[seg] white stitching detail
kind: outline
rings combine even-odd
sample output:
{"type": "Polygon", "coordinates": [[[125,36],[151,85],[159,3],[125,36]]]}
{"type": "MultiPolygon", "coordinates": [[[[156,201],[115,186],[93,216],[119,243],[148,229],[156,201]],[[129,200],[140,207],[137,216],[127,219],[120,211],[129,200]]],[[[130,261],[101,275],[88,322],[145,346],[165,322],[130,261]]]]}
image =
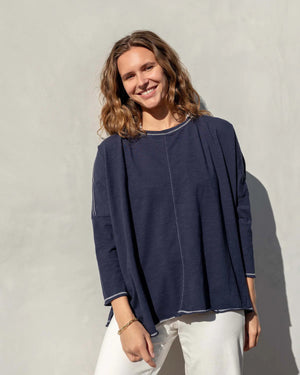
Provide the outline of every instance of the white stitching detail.
{"type": "MultiPolygon", "coordinates": [[[[188,123],[190,122],[192,118],[190,117],[188,117],[184,123],[179,127],[175,129],[171,130],[173,129],[171,127],[170,131],[164,132],[164,130],[162,130],[162,133],[152,134],[153,133],[148,133],[146,134],[150,136],[159,135],[163,135],[171,133],[176,131],[180,129],[188,123]]],[[[165,130],[167,130],[166,128],[165,130]]]]}
{"type": "MultiPolygon", "coordinates": [[[[197,312],[205,312],[209,311],[218,312],[230,310],[246,310],[244,309],[251,310],[255,310],[251,307],[233,307],[235,308],[219,309],[214,309],[196,310],[190,310],[192,311],[186,310],[178,310],[178,314],[179,312],[183,312],[185,314],[187,314],[197,312]]],[[[161,320],[155,325],[157,325],[167,320],[169,320],[173,318],[178,318],[181,316],[172,316],[172,317],[161,320]]],[[[149,336],[156,336],[159,334],[154,332],[154,333],[149,336]]]]}
{"type": "Polygon", "coordinates": [[[249,307],[250,308],[246,307],[245,308],[241,307],[232,307],[234,308],[218,309],[214,309],[198,310],[191,311],[181,310],[177,311],[180,312],[189,313],[198,312],[213,311],[217,312],[215,311],[220,311],[233,310],[246,309],[253,310],[253,308],[249,307]]]}
{"type": "Polygon", "coordinates": [[[177,236],[178,240],[180,253],[182,265],[182,290],[181,295],[180,306],[182,306],[184,293],[185,283],[185,276],[184,265],[183,254],[179,230],[179,226],[178,221],[176,208],[175,201],[173,184],[172,175],[170,165],[168,152],[166,142],[166,138],[164,138],[164,142],[166,155],[167,162],[169,174],[170,183],[172,195],[173,206],[175,219],[177,236]]]}
{"type": "Polygon", "coordinates": [[[126,293],[127,296],[129,294],[125,291],[122,292],[120,292],[110,296],[111,297],[107,297],[104,301],[105,302],[111,298],[116,296],[122,294],[126,293]]]}

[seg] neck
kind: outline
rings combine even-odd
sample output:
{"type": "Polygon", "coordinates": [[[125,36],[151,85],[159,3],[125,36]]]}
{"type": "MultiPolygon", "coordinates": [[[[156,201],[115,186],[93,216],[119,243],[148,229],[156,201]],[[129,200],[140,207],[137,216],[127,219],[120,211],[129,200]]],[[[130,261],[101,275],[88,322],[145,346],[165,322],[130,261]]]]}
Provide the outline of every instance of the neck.
{"type": "Polygon", "coordinates": [[[145,130],[155,130],[153,131],[160,130],[164,130],[170,128],[179,124],[185,120],[185,116],[181,118],[177,119],[175,119],[170,110],[168,110],[165,106],[162,110],[158,111],[156,111],[155,115],[153,112],[145,111],[143,111],[142,116],[142,128],[145,130]]]}

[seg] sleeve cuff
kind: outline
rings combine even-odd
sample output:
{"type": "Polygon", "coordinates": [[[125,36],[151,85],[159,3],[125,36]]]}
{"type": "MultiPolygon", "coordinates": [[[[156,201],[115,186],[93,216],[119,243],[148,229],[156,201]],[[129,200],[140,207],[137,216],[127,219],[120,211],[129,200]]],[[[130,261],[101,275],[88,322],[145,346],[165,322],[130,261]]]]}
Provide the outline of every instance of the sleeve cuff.
{"type": "Polygon", "coordinates": [[[127,295],[129,294],[125,291],[123,291],[118,293],[117,293],[110,296],[104,299],[104,306],[111,306],[111,301],[121,296],[127,295]]]}
{"type": "Polygon", "coordinates": [[[255,273],[246,273],[246,275],[245,273],[246,277],[255,278],[256,278],[256,277],[255,273]]]}

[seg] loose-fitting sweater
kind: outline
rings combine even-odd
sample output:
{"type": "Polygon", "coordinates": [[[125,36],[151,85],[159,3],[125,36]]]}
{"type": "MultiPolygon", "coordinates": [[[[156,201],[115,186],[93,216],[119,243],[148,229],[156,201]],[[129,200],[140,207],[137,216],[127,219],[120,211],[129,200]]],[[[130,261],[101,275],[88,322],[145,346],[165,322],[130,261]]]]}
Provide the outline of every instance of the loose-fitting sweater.
{"type": "Polygon", "coordinates": [[[199,117],[187,117],[185,121],[168,129],[157,131],[149,131],[138,139],[123,138],[116,134],[109,136],[98,145],[93,171],[92,207],[91,211],[96,255],[105,306],[110,306],[106,327],[108,326],[114,313],[111,304],[113,299],[126,295],[133,312],[152,337],[160,334],[155,326],[159,322],[188,313],[213,311],[220,313],[230,310],[244,309],[246,314],[254,310],[249,293],[246,277],[255,277],[249,194],[246,182],[246,164],[233,125],[221,118],[204,115],[199,117]]]}

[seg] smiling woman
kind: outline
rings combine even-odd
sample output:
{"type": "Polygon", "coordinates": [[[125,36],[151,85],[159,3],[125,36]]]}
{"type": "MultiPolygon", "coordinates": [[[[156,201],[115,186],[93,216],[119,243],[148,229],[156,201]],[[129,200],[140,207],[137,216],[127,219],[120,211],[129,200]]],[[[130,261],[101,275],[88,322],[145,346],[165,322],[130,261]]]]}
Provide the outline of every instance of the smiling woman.
{"type": "Polygon", "coordinates": [[[137,31],[115,43],[102,72],[101,89],[105,100],[101,115],[102,124],[109,136],[99,144],[93,170],[92,219],[96,253],[105,306],[111,306],[95,375],[125,375],[158,374],[174,339],[179,336],[187,373],[191,375],[241,375],[243,370],[243,353],[256,345],[260,331],[254,288],[255,269],[252,240],[250,201],[246,180],[246,164],[233,125],[224,119],[212,116],[210,112],[200,109],[200,99],[176,53],[167,43],[151,31],[137,31]]]}
{"type": "Polygon", "coordinates": [[[154,33],[150,31],[137,31],[115,43],[110,54],[105,63],[101,75],[101,91],[104,101],[101,113],[99,135],[103,128],[110,135],[117,134],[122,137],[136,138],[143,134],[145,130],[162,130],[178,124],[185,120],[187,115],[195,117],[202,115],[212,115],[209,111],[201,109],[200,97],[192,85],[188,72],[181,62],[176,51],[154,33]]]}
{"type": "Polygon", "coordinates": [[[153,53],[149,50],[143,47],[132,47],[131,49],[121,55],[118,59],[117,63],[119,72],[122,78],[122,82],[127,95],[133,100],[141,106],[143,113],[143,123],[147,122],[147,118],[146,114],[150,112],[151,114],[148,118],[148,122],[150,117],[159,117],[160,114],[164,113],[167,106],[166,96],[168,89],[168,85],[166,77],[161,66],[157,62],[153,53]],[[129,68],[130,72],[126,73],[129,68]]]}

